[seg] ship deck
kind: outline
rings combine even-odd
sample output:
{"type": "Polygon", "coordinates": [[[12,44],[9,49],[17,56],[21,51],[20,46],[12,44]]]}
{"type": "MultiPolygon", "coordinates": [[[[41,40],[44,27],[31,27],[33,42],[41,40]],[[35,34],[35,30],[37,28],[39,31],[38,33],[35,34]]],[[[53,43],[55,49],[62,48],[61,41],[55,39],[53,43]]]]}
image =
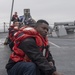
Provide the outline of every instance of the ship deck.
{"type": "MultiPolygon", "coordinates": [[[[56,64],[57,70],[65,75],[74,75],[75,73],[75,36],[71,36],[73,35],[69,36],[66,36],[58,38],[55,38],[49,37],[50,49],[51,52],[54,58],[56,64]]],[[[3,43],[4,43],[6,36],[7,38],[8,33],[0,33],[0,75],[7,75],[7,73],[5,67],[6,63],[8,62],[9,56],[11,52],[11,51],[8,45],[4,45],[3,43]]]]}

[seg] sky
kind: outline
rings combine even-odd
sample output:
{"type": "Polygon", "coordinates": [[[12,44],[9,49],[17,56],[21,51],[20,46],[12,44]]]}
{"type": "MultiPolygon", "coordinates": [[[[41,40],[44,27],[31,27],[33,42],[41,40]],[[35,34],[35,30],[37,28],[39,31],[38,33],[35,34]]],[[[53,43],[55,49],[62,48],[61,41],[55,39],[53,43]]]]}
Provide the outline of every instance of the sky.
{"type": "MultiPolygon", "coordinates": [[[[14,0],[13,13],[16,11],[16,13],[17,11],[19,16],[22,15],[23,15],[23,9],[29,8],[30,10],[30,11],[32,18],[34,18],[36,21],[40,19],[43,19],[47,21],[51,24],[53,24],[55,22],[71,22],[75,20],[75,0],[14,0]]],[[[12,4],[12,0],[0,0],[0,23],[7,22],[9,23],[10,21],[11,8],[12,4]]]]}

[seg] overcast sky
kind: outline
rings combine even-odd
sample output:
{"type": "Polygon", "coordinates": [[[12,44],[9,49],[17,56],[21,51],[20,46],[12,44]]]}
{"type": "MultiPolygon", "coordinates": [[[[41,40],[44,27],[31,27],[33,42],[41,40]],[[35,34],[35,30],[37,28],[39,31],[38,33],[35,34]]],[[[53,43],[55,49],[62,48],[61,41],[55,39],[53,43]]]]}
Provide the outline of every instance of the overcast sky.
{"type": "MultiPolygon", "coordinates": [[[[22,15],[23,15],[23,9],[28,8],[30,8],[31,16],[36,20],[40,19],[44,19],[48,21],[49,23],[53,24],[55,22],[63,22],[74,21],[75,19],[75,0],[14,0],[13,14],[16,10],[17,11],[19,16],[22,15]]],[[[0,23],[5,22],[9,22],[10,18],[10,14],[11,10],[12,0],[0,0],[0,23]]]]}

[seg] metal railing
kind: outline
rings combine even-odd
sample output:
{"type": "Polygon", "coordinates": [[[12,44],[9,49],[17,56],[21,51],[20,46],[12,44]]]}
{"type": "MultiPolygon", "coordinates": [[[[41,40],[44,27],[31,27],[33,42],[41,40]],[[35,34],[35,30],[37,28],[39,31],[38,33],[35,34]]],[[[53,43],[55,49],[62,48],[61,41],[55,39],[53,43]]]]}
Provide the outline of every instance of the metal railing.
{"type": "Polygon", "coordinates": [[[8,32],[9,24],[10,23],[3,22],[5,23],[0,23],[0,32],[5,32],[3,33],[8,32]]]}

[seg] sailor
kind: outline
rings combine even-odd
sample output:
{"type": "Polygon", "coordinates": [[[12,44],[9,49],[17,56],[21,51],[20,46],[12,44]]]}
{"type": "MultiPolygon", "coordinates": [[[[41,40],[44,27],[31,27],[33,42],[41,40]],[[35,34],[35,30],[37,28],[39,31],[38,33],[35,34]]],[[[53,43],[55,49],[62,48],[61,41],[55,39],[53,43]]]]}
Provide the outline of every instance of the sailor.
{"type": "Polygon", "coordinates": [[[47,36],[49,25],[47,21],[43,20],[38,20],[34,28],[32,27],[28,27],[24,29],[23,30],[23,34],[17,38],[14,42],[13,52],[11,53],[10,58],[6,66],[7,71],[8,75],[60,75],[62,74],[58,73],[56,68],[55,63],[52,56],[51,52],[49,50],[49,46],[47,36]]]}

